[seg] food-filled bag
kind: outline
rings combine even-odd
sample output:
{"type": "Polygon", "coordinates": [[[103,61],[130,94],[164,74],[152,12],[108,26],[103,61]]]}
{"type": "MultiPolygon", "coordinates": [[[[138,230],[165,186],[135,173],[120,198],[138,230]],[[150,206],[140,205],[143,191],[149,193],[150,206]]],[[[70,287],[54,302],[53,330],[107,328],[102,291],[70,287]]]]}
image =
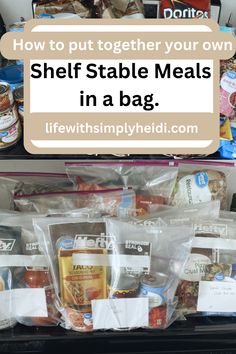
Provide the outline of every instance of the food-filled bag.
{"type": "Polygon", "coordinates": [[[178,176],[175,188],[171,200],[172,198],[171,204],[175,206],[181,207],[190,204],[194,204],[206,202],[213,200],[221,200],[221,209],[227,209],[227,178],[230,173],[230,168],[231,164],[227,164],[219,166],[215,164],[207,163],[187,163],[181,162],[179,165],[179,169],[178,176]]]}
{"type": "Polygon", "coordinates": [[[90,162],[66,163],[65,165],[68,176],[73,183],[76,189],[80,191],[89,191],[101,190],[124,187],[125,188],[133,188],[136,193],[136,208],[141,215],[148,211],[149,206],[153,204],[167,204],[173,192],[176,181],[178,170],[178,168],[169,164],[169,162],[163,161],[126,161],[122,162],[110,161],[102,162],[90,162]]]}
{"type": "Polygon", "coordinates": [[[32,211],[40,213],[47,213],[51,210],[61,209],[69,211],[80,208],[92,208],[104,214],[117,215],[120,209],[135,209],[135,193],[131,190],[116,189],[114,190],[88,192],[84,191],[72,192],[57,192],[28,195],[18,196],[15,197],[14,202],[17,210],[22,211],[32,211]]]}
{"type": "Polygon", "coordinates": [[[130,216],[127,220],[134,224],[140,224],[152,226],[160,226],[167,225],[165,226],[184,225],[189,225],[193,224],[196,220],[203,219],[215,219],[219,218],[220,214],[220,201],[218,200],[209,202],[201,203],[195,205],[191,205],[179,208],[175,207],[171,207],[158,211],[156,207],[154,212],[153,212],[144,216],[130,216]]]}
{"type": "Polygon", "coordinates": [[[42,0],[36,7],[35,13],[36,17],[41,17],[46,14],[54,18],[76,18],[76,14],[78,18],[120,18],[124,17],[137,18],[143,18],[144,8],[141,0],[92,0],[88,1],[78,0],[42,0]]]}
{"type": "Polygon", "coordinates": [[[112,219],[100,220],[82,220],[55,218],[37,218],[34,222],[36,232],[51,265],[56,290],[57,289],[59,309],[62,315],[62,324],[65,328],[80,331],[89,331],[101,329],[130,329],[139,327],[158,328],[165,328],[176,319],[175,312],[176,302],[175,293],[178,282],[178,274],[189,254],[193,232],[192,227],[171,227],[147,229],[145,227],[133,225],[112,219]]]}
{"type": "Polygon", "coordinates": [[[36,18],[39,18],[46,14],[51,15],[52,18],[56,15],[60,14],[63,15],[73,14],[78,16],[78,18],[89,18],[94,17],[95,13],[95,8],[94,3],[92,0],[87,2],[83,1],[73,0],[41,0],[37,5],[35,9],[35,14],[36,18]]]}
{"type": "MultiPolygon", "coordinates": [[[[213,220],[200,220],[194,226],[195,237],[193,240],[191,254],[180,275],[181,280],[177,292],[179,300],[179,310],[186,314],[196,314],[204,315],[204,312],[208,312],[213,315],[217,312],[223,316],[228,313],[236,312],[235,310],[227,311],[221,311],[221,301],[227,301],[227,298],[219,297],[218,302],[214,303],[214,307],[211,311],[211,295],[214,296],[211,292],[211,287],[215,285],[218,286],[218,283],[210,284],[203,284],[204,281],[220,281],[235,282],[234,275],[236,256],[236,222],[220,218],[213,220]],[[204,310],[204,306],[206,306],[206,299],[208,295],[208,311],[204,310]]],[[[213,300],[216,301],[217,297],[213,300]]]]}
{"type": "Polygon", "coordinates": [[[171,19],[173,18],[176,19],[182,18],[183,19],[194,18],[205,19],[210,18],[210,13],[211,1],[209,0],[161,0],[160,3],[160,18],[171,19]]]}
{"type": "Polygon", "coordinates": [[[14,299],[17,294],[22,294],[20,300],[16,298],[16,302],[20,307],[22,302],[27,301],[22,309],[16,311],[13,307],[13,313],[16,321],[25,325],[31,326],[35,325],[40,326],[51,326],[59,324],[59,314],[54,304],[55,298],[55,294],[53,284],[46,257],[41,252],[38,241],[33,228],[32,218],[38,216],[34,214],[30,214],[18,213],[21,215],[11,214],[5,214],[0,211],[0,230],[7,232],[8,237],[7,242],[4,238],[1,240],[2,248],[9,248],[8,257],[2,257],[2,251],[0,258],[0,270],[5,264],[4,272],[6,275],[6,268],[11,280],[11,287],[5,288],[5,290],[10,290],[9,297],[14,299]],[[27,300],[23,299],[25,295],[27,300]],[[27,304],[29,308],[27,311],[27,304]]]}
{"type": "Polygon", "coordinates": [[[17,196],[27,194],[34,194],[50,192],[59,191],[73,191],[73,184],[69,180],[65,174],[59,173],[53,173],[31,172],[0,172],[0,193],[1,197],[0,204],[0,208],[9,209],[14,209],[14,196],[17,196]]]}
{"type": "Polygon", "coordinates": [[[220,113],[223,115],[228,117],[233,120],[236,120],[236,59],[232,58],[232,59],[221,61],[221,70],[220,93],[220,113]]]}

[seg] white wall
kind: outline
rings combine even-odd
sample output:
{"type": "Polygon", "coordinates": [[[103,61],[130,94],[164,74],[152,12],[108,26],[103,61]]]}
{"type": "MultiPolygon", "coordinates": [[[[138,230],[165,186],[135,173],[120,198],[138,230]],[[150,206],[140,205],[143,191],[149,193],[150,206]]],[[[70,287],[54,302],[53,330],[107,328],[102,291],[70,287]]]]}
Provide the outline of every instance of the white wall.
{"type": "Polygon", "coordinates": [[[0,12],[6,25],[9,26],[9,25],[19,21],[21,16],[28,20],[32,18],[32,13],[31,0],[0,0],[0,12]]]}

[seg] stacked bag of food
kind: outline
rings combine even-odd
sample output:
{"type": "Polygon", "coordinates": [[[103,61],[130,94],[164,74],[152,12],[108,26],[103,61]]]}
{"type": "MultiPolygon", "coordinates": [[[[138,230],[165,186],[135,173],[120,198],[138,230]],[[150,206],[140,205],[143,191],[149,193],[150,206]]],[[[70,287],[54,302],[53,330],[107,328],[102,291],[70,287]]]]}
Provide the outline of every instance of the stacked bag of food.
{"type": "Polygon", "coordinates": [[[74,0],[40,0],[36,7],[35,14],[37,18],[48,18],[65,19],[72,18],[70,19],[89,18],[144,18],[143,14],[144,10],[143,5],[141,0],[124,0],[120,1],[114,0],[92,0],[88,1],[74,0]]]}
{"type": "Polygon", "coordinates": [[[229,204],[227,190],[230,168],[227,164],[219,168],[213,163],[184,163],[180,164],[163,161],[133,161],[119,162],[66,163],[66,174],[50,173],[0,173],[1,208],[0,213],[0,328],[6,328],[19,323],[31,326],[50,326],[59,324],[65,328],[80,331],[109,330],[141,328],[164,329],[175,321],[190,316],[222,315],[235,316],[236,310],[230,298],[235,286],[235,255],[236,229],[235,218],[227,210],[229,204]],[[227,305],[221,305],[225,295],[227,305]]]}

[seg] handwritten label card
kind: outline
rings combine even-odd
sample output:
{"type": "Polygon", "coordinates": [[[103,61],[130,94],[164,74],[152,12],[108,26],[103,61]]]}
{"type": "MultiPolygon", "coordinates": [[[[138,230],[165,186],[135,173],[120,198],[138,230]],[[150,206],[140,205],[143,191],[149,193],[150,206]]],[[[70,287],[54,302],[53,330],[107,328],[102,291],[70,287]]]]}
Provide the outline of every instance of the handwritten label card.
{"type": "Polygon", "coordinates": [[[199,291],[198,298],[197,311],[208,312],[236,312],[236,282],[231,282],[209,281],[201,281],[199,284],[199,291]]]}

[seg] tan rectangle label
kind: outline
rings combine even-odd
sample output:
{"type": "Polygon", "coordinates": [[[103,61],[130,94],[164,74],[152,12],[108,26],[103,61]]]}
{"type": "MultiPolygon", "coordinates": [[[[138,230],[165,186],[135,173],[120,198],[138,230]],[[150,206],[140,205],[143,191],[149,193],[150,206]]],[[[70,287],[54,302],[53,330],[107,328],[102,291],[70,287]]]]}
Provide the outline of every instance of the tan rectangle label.
{"type": "Polygon", "coordinates": [[[10,58],[22,57],[25,62],[25,122],[24,131],[25,147],[29,152],[42,154],[119,153],[151,154],[160,153],[211,153],[217,150],[219,142],[219,59],[227,59],[235,53],[236,40],[228,34],[220,33],[217,24],[210,20],[118,20],[48,21],[35,20],[27,22],[24,33],[7,33],[1,41],[1,50],[4,55],[10,58]]]}

